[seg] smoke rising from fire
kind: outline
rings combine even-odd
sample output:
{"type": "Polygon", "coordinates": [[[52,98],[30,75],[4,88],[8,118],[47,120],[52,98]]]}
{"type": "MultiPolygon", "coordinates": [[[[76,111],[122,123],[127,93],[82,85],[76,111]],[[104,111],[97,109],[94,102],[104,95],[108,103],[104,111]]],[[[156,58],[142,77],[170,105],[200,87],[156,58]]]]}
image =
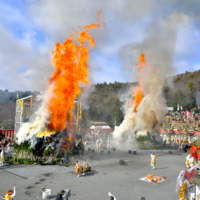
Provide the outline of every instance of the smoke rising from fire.
{"type": "MultiPolygon", "coordinates": [[[[87,63],[89,55],[89,49],[95,46],[94,38],[90,35],[89,30],[92,28],[100,28],[99,17],[97,18],[97,24],[92,24],[88,26],[80,27],[86,30],[78,33],[74,32],[69,38],[67,38],[63,44],[57,43],[55,50],[52,51],[52,62],[55,68],[55,72],[51,76],[49,79],[49,84],[45,93],[42,100],[42,106],[37,110],[35,120],[31,123],[26,124],[21,127],[17,135],[19,145],[26,140],[32,140],[32,147],[34,144],[32,139],[37,136],[38,137],[49,136],[58,132],[72,124],[72,111],[74,108],[74,102],[78,95],[81,93],[80,82],[87,86],[88,79],[87,81],[88,75],[87,70],[88,68],[87,63]]],[[[97,14],[100,15],[101,11],[97,14]]]]}
{"type": "MultiPolygon", "coordinates": [[[[152,135],[156,136],[156,131],[158,128],[159,124],[163,119],[167,111],[167,107],[166,102],[163,96],[163,88],[165,81],[168,76],[172,76],[176,71],[172,65],[172,58],[176,44],[176,39],[178,32],[183,25],[187,17],[183,14],[171,14],[166,20],[161,19],[159,23],[153,24],[149,28],[148,33],[150,31],[149,35],[140,43],[134,44],[132,45],[130,44],[123,47],[120,52],[121,58],[123,62],[123,70],[128,72],[132,71],[133,66],[136,61],[140,56],[142,52],[145,56],[146,62],[141,62],[141,58],[138,65],[134,68],[134,73],[131,77],[138,81],[139,83],[137,87],[132,87],[128,93],[132,93],[131,98],[126,98],[124,105],[125,109],[125,113],[124,120],[120,126],[115,129],[114,136],[116,138],[120,138],[124,133],[128,132],[134,135],[135,131],[147,129],[150,133],[152,135]],[[136,102],[137,98],[134,98],[139,94],[138,91],[142,92],[142,99],[137,108],[136,102]],[[165,39],[170,37],[170,41],[165,39]],[[141,67],[139,68],[137,66],[141,67]]],[[[169,86],[172,87],[172,83],[168,82],[169,86]]]]}

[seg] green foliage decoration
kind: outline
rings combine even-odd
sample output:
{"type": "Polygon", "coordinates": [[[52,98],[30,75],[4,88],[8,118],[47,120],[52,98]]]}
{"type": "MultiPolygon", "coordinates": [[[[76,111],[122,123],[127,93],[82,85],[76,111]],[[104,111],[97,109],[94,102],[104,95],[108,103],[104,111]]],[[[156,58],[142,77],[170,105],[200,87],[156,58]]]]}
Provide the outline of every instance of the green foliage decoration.
{"type": "Polygon", "coordinates": [[[138,143],[139,142],[148,141],[149,140],[147,136],[141,136],[137,138],[138,143]]]}

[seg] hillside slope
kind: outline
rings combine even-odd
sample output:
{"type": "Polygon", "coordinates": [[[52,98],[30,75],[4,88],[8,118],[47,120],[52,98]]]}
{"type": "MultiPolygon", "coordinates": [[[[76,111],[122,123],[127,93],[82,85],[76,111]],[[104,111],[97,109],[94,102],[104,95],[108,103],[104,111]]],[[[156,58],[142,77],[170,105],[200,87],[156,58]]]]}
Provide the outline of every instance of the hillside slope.
{"type": "MultiPolygon", "coordinates": [[[[122,104],[119,99],[119,95],[126,91],[130,87],[138,83],[122,83],[116,82],[108,84],[107,83],[99,84],[94,85],[95,91],[90,94],[87,100],[88,106],[88,110],[84,109],[82,113],[83,117],[81,124],[81,128],[87,128],[90,124],[91,121],[104,121],[108,123],[112,127],[121,123],[123,119],[122,104]]],[[[166,86],[163,89],[166,100],[167,106],[177,109],[177,103],[184,108],[182,109],[190,109],[196,106],[196,102],[195,93],[198,88],[200,79],[200,70],[193,72],[188,72],[173,77],[174,84],[174,88],[170,88],[166,86]]],[[[20,91],[10,92],[7,90],[4,91],[0,90],[0,126],[2,126],[6,129],[14,129],[15,108],[15,104],[17,97],[17,92],[21,98],[28,96],[32,94],[35,95],[39,92],[33,92],[29,91],[23,92],[20,91]]]]}

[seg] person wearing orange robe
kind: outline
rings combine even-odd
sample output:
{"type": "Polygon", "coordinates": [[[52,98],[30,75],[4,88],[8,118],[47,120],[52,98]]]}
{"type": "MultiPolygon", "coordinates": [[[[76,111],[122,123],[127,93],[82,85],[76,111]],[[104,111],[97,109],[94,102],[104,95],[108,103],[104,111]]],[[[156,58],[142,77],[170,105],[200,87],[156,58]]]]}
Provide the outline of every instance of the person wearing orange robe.
{"type": "Polygon", "coordinates": [[[4,196],[4,200],[13,200],[13,198],[16,194],[16,187],[14,187],[14,192],[11,190],[7,192],[4,196]]]}
{"type": "Polygon", "coordinates": [[[78,178],[82,172],[82,165],[77,161],[76,160],[75,171],[77,175],[78,173],[78,178]]]}

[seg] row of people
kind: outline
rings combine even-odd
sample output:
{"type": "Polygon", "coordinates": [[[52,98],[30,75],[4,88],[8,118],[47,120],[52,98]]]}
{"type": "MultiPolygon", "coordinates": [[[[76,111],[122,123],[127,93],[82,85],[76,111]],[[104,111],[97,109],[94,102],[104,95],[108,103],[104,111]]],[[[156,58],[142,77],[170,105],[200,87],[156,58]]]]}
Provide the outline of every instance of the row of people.
{"type": "MultiPolygon", "coordinates": [[[[99,149],[103,149],[103,140],[101,139],[97,139],[96,144],[96,148],[99,149]]],[[[110,150],[112,148],[111,145],[110,139],[108,136],[107,145],[107,149],[110,150]]]]}
{"type": "Polygon", "coordinates": [[[188,144],[186,143],[190,144],[198,139],[195,137],[191,139],[191,138],[186,139],[188,138],[182,138],[175,136],[171,136],[161,135],[161,137],[164,143],[164,141],[167,143],[171,143],[169,142],[174,141],[176,143],[181,143],[181,142],[185,144],[188,144]]]}
{"type": "MultiPolygon", "coordinates": [[[[13,199],[16,195],[16,188],[15,185],[13,190],[9,190],[4,196],[3,199],[6,200],[13,200],[13,199]]],[[[61,190],[60,193],[59,192],[56,196],[56,200],[61,200],[65,197],[64,196],[65,191],[63,190],[61,190]]],[[[117,200],[109,191],[108,195],[110,200],[117,200]]]]}

